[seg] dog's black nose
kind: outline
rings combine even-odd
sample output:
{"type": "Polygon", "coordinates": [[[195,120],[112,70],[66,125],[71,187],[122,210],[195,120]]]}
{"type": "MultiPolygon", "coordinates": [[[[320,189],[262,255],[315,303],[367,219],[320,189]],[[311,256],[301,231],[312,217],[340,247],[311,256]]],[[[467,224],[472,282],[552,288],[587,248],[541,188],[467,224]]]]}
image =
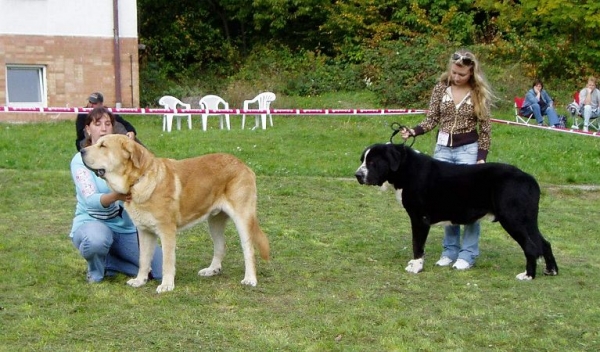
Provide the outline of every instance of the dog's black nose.
{"type": "Polygon", "coordinates": [[[83,157],[85,155],[86,151],[86,150],[87,149],[84,148],[80,149],[81,156],[83,157]]]}
{"type": "Polygon", "coordinates": [[[362,173],[361,172],[357,172],[356,171],[355,176],[357,180],[360,184],[364,184],[364,178],[362,173]]]}

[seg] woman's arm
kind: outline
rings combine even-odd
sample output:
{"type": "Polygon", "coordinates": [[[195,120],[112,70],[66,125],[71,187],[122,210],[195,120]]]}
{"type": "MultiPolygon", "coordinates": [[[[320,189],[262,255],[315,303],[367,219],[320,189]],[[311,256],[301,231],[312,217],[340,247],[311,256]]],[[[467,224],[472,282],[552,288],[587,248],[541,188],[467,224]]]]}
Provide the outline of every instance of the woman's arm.
{"type": "Polygon", "coordinates": [[[117,200],[125,199],[125,195],[121,195],[111,191],[103,180],[95,175],[90,170],[86,168],[82,161],[79,152],[71,162],[71,173],[75,185],[78,204],[78,207],[92,217],[99,219],[109,219],[118,216],[121,210],[117,200]]]}

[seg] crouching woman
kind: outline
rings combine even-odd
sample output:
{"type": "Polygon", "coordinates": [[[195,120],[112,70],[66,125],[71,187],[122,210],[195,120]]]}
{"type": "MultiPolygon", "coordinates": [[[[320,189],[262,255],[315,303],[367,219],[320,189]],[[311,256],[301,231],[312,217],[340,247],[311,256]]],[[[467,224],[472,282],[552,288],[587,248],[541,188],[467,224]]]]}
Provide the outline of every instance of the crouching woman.
{"type": "MultiPolygon", "coordinates": [[[[113,276],[120,272],[130,277],[137,275],[139,266],[139,251],[137,230],[123,206],[126,195],[115,192],[110,189],[105,181],[85,166],[82,160],[81,153],[78,152],[72,159],[70,166],[72,177],[75,185],[77,202],[70,236],[73,243],[87,263],[87,281],[93,283],[102,281],[105,276],[113,276]]],[[[85,121],[85,127],[86,139],[83,146],[93,145],[102,136],[112,134],[115,123],[114,115],[104,107],[98,107],[90,112],[85,121]]],[[[151,265],[150,278],[162,279],[162,249],[157,245],[151,265]]]]}

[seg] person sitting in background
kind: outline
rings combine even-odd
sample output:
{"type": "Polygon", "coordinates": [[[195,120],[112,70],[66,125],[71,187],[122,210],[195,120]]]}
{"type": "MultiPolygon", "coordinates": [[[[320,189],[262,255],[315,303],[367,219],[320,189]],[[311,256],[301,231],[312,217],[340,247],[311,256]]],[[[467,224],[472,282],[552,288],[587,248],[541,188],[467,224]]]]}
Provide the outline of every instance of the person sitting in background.
{"type": "MultiPolygon", "coordinates": [[[[136,138],[136,131],[133,125],[124,119],[120,115],[114,114],[115,121],[114,128],[114,133],[127,135],[131,139],[135,139],[141,144],[136,138]]],[[[75,124],[76,130],[76,147],[78,152],[82,148],[82,144],[86,138],[85,131],[85,124],[88,114],[89,113],[81,113],[77,115],[75,124]]],[[[88,99],[87,108],[103,107],[103,95],[98,92],[93,92],[88,99]]]]}
{"type": "MultiPolygon", "coordinates": [[[[105,180],[99,177],[84,165],[80,151],[72,158],[70,166],[73,181],[75,185],[77,202],[70,237],[73,244],[87,263],[87,282],[94,283],[102,281],[105,276],[112,276],[119,272],[129,276],[136,276],[139,268],[139,247],[137,229],[123,206],[123,202],[127,200],[127,195],[118,193],[111,190],[105,180]]],[[[84,124],[87,136],[81,147],[84,148],[95,143],[102,136],[112,134],[115,121],[114,117],[110,111],[103,107],[96,107],[87,115],[84,124]]],[[[157,245],[151,264],[151,278],[162,279],[162,248],[157,245]]]]}
{"type": "Polygon", "coordinates": [[[588,128],[590,119],[599,117],[600,115],[599,107],[600,103],[600,91],[596,87],[596,77],[589,77],[586,87],[582,89],[579,93],[579,110],[584,120],[583,132],[588,132],[588,128]]]}
{"type": "Polygon", "coordinates": [[[560,127],[560,122],[557,114],[553,106],[553,101],[548,93],[544,90],[542,81],[538,79],[534,81],[531,89],[526,93],[523,105],[521,109],[521,113],[526,116],[533,113],[538,125],[542,126],[544,121],[543,116],[547,114],[549,126],[556,127],[560,127]]]}

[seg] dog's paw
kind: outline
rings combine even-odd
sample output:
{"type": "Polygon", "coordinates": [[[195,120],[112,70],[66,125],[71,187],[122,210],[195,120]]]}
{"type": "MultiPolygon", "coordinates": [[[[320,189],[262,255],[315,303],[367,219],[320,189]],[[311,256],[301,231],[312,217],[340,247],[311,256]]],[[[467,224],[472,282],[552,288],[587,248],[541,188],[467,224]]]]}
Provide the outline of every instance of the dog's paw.
{"type": "Polygon", "coordinates": [[[142,279],[134,278],[127,281],[127,285],[128,285],[135,288],[140,287],[146,284],[147,280],[148,279],[142,279]]]}
{"type": "Polygon", "coordinates": [[[241,284],[254,287],[257,286],[257,279],[255,278],[243,278],[245,279],[241,281],[241,284]]]}
{"type": "Polygon", "coordinates": [[[532,277],[527,275],[527,272],[524,272],[519,274],[515,277],[519,280],[524,281],[530,281],[534,279],[532,277]]]}
{"type": "Polygon", "coordinates": [[[156,290],[156,292],[160,294],[161,293],[166,292],[173,291],[175,287],[174,283],[160,283],[162,284],[158,286],[156,290]]]}
{"type": "Polygon", "coordinates": [[[198,273],[199,277],[200,276],[208,277],[217,275],[221,273],[221,269],[220,267],[216,268],[209,267],[207,268],[201,269],[198,273]]]}
{"type": "Polygon", "coordinates": [[[409,260],[408,265],[405,269],[408,273],[409,272],[416,274],[422,271],[423,269],[424,259],[422,258],[418,259],[409,260]]]}

